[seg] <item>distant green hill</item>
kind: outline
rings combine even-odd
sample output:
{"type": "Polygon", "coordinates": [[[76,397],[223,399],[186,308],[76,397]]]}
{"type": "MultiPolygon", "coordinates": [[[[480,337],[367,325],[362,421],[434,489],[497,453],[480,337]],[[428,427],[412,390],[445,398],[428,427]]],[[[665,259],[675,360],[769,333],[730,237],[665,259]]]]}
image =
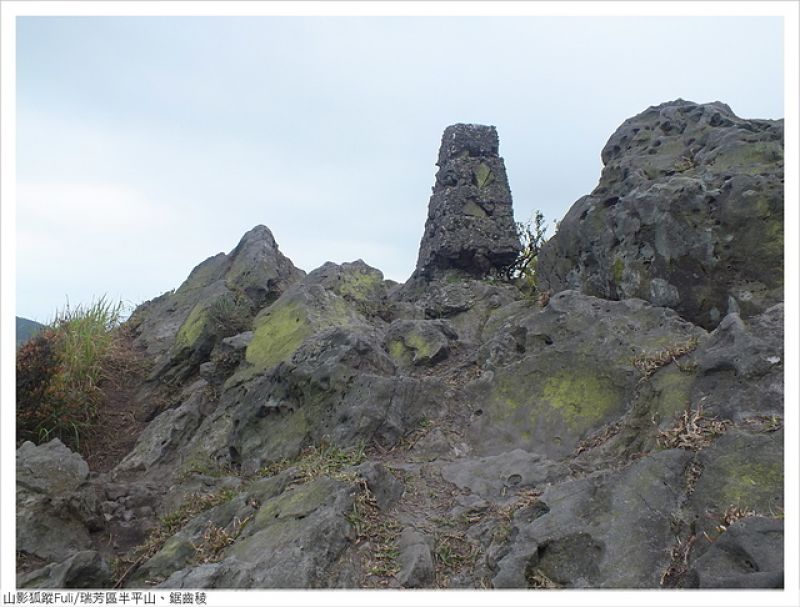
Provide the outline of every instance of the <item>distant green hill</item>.
{"type": "Polygon", "coordinates": [[[17,346],[27,341],[46,325],[27,319],[19,317],[16,317],[16,342],[17,346]]]}

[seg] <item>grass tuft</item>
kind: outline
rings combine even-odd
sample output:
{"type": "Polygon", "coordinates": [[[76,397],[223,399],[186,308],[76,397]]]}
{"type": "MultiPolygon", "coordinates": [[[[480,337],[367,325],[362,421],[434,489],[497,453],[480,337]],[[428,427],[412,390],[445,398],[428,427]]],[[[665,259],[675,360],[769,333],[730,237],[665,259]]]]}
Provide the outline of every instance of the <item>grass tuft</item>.
{"type": "Polygon", "coordinates": [[[654,374],[657,370],[666,365],[673,362],[678,363],[677,359],[695,350],[698,344],[698,337],[692,337],[685,342],[675,344],[658,352],[642,355],[633,359],[633,366],[642,373],[642,377],[640,381],[645,381],[654,374]]]}
{"type": "Polygon", "coordinates": [[[106,399],[101,384],[118,376],[128,366],[136,363],[136,357],[124,344],[119,328],[123,307],[122,303],[114,303],[103,297],[88,306],[67,307],[57,313],[54,321],[17,351],[17,439],[41,443],[57,438],[79,451],[82,436],[91,430],[99,408],[106,399]]]}

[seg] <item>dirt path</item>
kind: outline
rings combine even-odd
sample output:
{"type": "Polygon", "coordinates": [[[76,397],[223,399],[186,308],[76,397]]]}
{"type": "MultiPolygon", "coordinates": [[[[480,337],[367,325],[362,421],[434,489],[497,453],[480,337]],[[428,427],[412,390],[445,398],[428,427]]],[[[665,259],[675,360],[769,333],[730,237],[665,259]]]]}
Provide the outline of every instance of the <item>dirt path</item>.
{"type": "Polygon", "coordinates": [[[105,396],[105,402],[98,409],[95,426],[92,432],[82,440],[78,450],[84,458],[92,472],[103,473],[109,471],[121,461],[132,449],[141,433],[148,424],[147,416],[152,409],[152,401],[138,393],[146,376],[147,368],[143,353],[137,349],[130,335],[120,334],[118,345],[122,360],[114,366],[100,386],[105,396]]]}

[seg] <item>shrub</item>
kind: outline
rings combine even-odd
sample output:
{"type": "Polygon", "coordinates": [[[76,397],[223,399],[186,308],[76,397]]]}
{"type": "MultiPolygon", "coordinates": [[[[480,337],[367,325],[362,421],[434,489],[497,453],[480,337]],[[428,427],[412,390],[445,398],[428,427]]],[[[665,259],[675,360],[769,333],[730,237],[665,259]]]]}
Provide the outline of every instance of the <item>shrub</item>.
{"type": "Polygon", "coordinates": [[[227,293],[213,302],[209,308],[209,315],[213,325],[214,334],[221,338],[232,336],[247,330],[251,327],[253,310],[250,300],[242,292],[227,293]]]}
{"type": "Polygon", "coordinates": [[[57,314],[54,322],[17,352],[17,440],[30,440],[39,443],[58,438],[70,446],[79,448],[81,435],[89,428],[104,397],[99,385],[119,360],[115,354],[117,336],[114,330],[119,324],[123,304],[114,304],[103,297],[87,307],[79,306],[71,310],[69,306],[57,314]]]}
{"type": "Polygon", "coordinates": [[[517,222],[516,226],[522,249],[517,259],[509,270],[508,278],[517,284],[520,289],[527,294],[533,296],[537,291],[538,286],[537,275],[537,269],[538,257],[542,247],[546,241],[545,235],[547,230],[543,215],[538,209],[527,223],[517,222]]]}

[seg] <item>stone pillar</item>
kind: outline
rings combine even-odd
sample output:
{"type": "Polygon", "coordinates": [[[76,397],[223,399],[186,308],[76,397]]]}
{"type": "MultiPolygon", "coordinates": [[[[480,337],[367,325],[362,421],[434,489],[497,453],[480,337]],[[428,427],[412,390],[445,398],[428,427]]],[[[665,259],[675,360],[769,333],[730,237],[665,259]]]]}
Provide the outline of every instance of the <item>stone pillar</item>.
{"type": "Polygon", "coordinates": [[[446,128],[443,135],[437,164],[439,168],[429,205],[429,210],[416,268],[412,278],[430,281],[440,277],[448,270],[459,270],[476,278],[484,278],[509,267],[515,260],[521,247],[516,231],[512,207],[512,199],[503,160],[498,154],[498,136],[495,127],[469,124],[456,124],[446,128]]]}

